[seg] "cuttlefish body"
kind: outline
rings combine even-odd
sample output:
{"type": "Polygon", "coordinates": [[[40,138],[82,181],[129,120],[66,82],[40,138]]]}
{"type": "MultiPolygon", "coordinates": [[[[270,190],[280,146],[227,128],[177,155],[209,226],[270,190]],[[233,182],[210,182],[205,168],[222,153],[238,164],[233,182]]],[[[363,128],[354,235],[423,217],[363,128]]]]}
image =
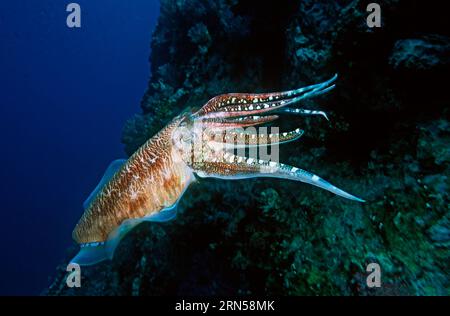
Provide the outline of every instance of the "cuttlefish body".
{"type": "Polygon", "coordinates": [[[231,180],[255,177],[273,177],[300,181],[314,185],[348,199],[364,202],[360,199],[336,187],[318,176],[301,169],[270,160],[266,160],[234,154],[235,149],[271,146],[298,139],[304,132],[299,129],[290,132],[269,134],[254,134],[242,129],[272,122],[279,117],[272,112],[308,115],[321,115],[328,119],[325,112],[286,107],[304,99],[322,94],[334,88],[335,76],[328,81],[294,90],[282,92],[255,94],[236,93],[220,95],[213,98],[195,113],[184,113],[180,115],[138,149],[128,160],[117,160],[111,163],[100,182],[84,204],[85,211],[73,232],[73,238],[81,246],[81,250],[72,261],[79,264],[92,264],[112,257],[116,246],[127,232],[142,221],[167,221],[173,219],[176,215],[177,204],[190,183],[195,180],[194,174],[200,177],[212,177],[231,180]]]}

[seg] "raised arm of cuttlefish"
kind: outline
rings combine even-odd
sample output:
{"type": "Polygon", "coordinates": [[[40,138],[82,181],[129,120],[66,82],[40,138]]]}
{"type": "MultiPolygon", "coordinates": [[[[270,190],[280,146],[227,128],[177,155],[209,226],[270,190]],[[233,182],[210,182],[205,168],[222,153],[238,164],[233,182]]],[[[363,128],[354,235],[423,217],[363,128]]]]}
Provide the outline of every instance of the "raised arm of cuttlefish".
{"type": "Polygon", "coordinates": [[[298,139],[304,133],[300,128],[290,132],[254,136],[246,132],[236,132],[242,128],[261,125],[278,119],[277,112],[305,115],[321,115],[328,119],[324,112],[289,107],[304,99],[320,95],[335,88],[336,75],[328,81],[290,91],[258,94],[235,93],[220,95],[210,99],[198,112],[181,114],[143,145],[127,160],[117,160],[111,163],[100,182],[84,204],[85,211],[73,232],[73,238],[81,247],[80,251],[71,262],[82,264],[92,264],[113,257],[115,248],[123,236],[136,225],[143,221],[153,221],[158,222],[172,220],[176,215],[177,204],[190,183],[195,179],[194,175],[201,177],[211,177],[229,180],[256,177],[269,177],[301,181],[316,186],[348,199],[360,202],[364,201],[336,187],[320,177],[302,169],[277,162],[242,156],[234,155],[225,144],[231,136],[236,147],[253,147],[270,146],[298,139]]]}

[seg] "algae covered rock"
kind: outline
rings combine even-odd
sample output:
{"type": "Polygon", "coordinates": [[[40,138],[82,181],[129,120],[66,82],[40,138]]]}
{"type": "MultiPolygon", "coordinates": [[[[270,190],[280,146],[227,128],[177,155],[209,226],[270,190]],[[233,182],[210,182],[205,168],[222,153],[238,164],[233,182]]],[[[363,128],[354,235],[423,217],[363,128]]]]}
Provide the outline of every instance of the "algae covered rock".
{"type": "Polygon", "coordinates": [[[395,43],[392,55],[390,57],[389,63],[395,68],[402,68],[424,70],[430,69],[436,67],[446,67],[450,62],[450,57],[448,53],[450,49],[450,39],[442,36],[429,36],[424,38],[414,39],[406,39],[400,40],[395,43]]]}

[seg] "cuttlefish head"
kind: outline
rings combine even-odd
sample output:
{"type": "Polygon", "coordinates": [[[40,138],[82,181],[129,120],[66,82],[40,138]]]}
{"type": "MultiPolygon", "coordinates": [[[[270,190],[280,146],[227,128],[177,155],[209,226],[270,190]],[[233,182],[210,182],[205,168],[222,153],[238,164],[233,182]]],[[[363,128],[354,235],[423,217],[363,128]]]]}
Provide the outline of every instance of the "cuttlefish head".
{"type": "Polygon", "coordinates": [[[233,93],[216,96],[210,100],[198,111],[182,114],[177,125],[172,134],[172,141],[174,149],[183,162],[197,175],[201,177],[212,177],[224,179],[241,179],[255,177],[270,177],[294,180],[311,184],[343,197],[360,202],[365,201],[336,187],[318,176],[307,171],[280,163],[275,159],[265,159],[257,156],[245,157],[245,151],[239,149],[252,148],[272,147],[301,138],[303,130],[298,128],[293,131],[278,133],[259,133],[255,127],[259,127],[277,120],[280,113],[307,115],[320,115],[328,119],[325,113],[320,111],[287,107],[297,103],[302,100],[323,94],[333,89],[337,74],[330,79],[322,83],[288,91],[256,94],[244,93],[233,93]]]}

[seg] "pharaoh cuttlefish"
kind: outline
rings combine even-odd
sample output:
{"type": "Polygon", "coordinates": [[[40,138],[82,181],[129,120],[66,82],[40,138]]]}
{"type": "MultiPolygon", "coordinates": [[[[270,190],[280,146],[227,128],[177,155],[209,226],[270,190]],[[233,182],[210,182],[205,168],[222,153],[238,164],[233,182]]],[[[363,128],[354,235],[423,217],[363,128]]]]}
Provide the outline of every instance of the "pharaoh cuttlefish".
{"type": "Polygon", "coordinates": [[[117,160],[111,163],[100,182],[84,203],[85,211],[73,232],[73,239],[81,246],[81,250],[71,261],[80,264],[92,264],[112,257],[115,249],[122,237],[137,224],[143,221],[163,222],[173,219],[176,215],[177,204],[190,183],[195,179],[194,175],[201,177],[213,177],[223,179],[241,179],[255,177],[270,177],[295,180],[311,184],[348,199],[363,202],[364,201],[338,188],[316,175],[296,167],[292,167],[273,160],[265,160],[243,155],[234,155],[235,149],[268,147],[298,139],[304,133],[299,128],[291,132],[267,134],[250,133],[242,128],[257,126],[276,120],[279,116],[273,115],[260,116],[274,111],[307,115],[321,115],[328,119],[325,112],[286,107],[304,99],[322,94],[334,88],[335,76],[328,81],[290,91],[258,94],[233,93],[216,96],[210,100],[197,112],[181,114],[139,148],[128,160],[117,160]]]}

